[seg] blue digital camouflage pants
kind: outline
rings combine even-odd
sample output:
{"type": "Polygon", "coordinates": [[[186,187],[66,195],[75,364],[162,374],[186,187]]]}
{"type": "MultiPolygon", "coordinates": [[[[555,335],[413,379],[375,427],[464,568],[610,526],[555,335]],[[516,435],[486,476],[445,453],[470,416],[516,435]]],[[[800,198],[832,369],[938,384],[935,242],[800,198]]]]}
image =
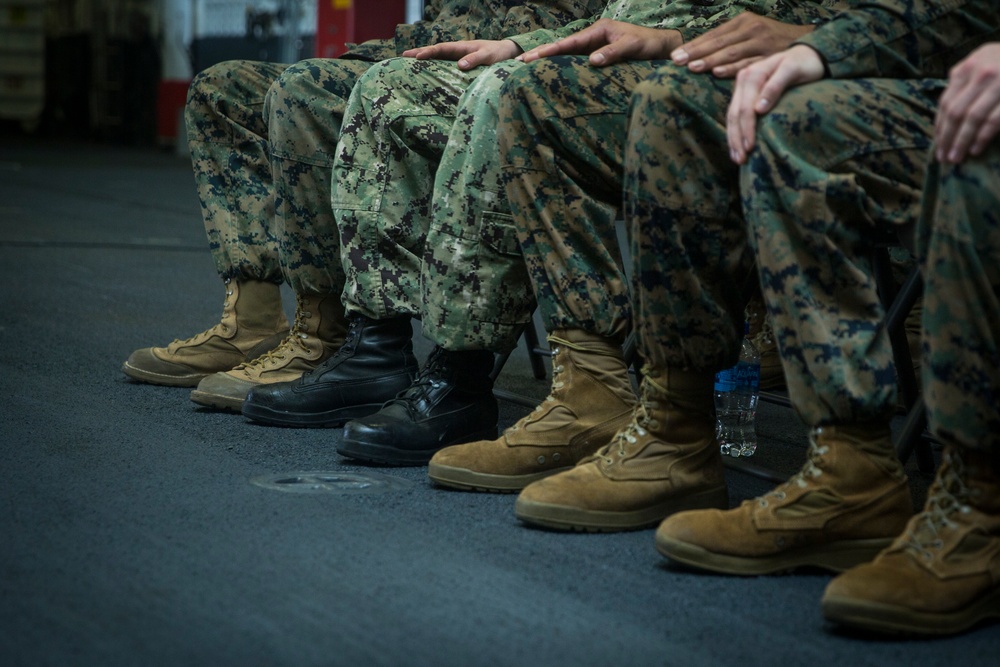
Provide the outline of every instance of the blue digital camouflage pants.
{"type": "Polygon", "coordinates": [[[396,58],[378,64],[362,77],[348,104],[341,143],[335,160],[332,196],[334,213],[340,230],[347,287],[344,294],[348,309],[378,318],[408,315],[422,318],[424,334],[447,349],[509,349],[515,346],[520,327],[530,316],[533,301],[500,179],[496,138],[496,97],[509,71],[523,66],[515,60],[463,73],[453,62],[396,58]]]}

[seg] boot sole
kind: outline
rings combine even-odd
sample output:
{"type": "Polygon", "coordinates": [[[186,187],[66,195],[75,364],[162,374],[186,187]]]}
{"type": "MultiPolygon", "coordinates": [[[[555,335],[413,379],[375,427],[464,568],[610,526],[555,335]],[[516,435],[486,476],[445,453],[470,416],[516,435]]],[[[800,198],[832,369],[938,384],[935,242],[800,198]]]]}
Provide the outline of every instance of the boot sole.
{"type": "Polygon", "coordinates": [[[948,613],[919,612],[908,608],[869,601],[837,596],[824,596],[821,605],[823,615],[829,621],[855,629],[893,635],[929,634],[938,635],[949,635],[961,633],[984,621],[991,619],[1000,619],[1000,589],[997,589],[963,609],[948,613]]]}
{"type": "Polygon", "coordinates": [[[728,493],[725,486],[671,499],[643,509],[624,512],[589,510],[568,506],[545,503],[518,498],[515,504],[515,516],[526,523],[556,530],[587,532],[615,532],[648,528],[656,525],[669,515],[681,511],[695,509],[728,508],[728,493]]]}
{"type": "Polygon", "coordinates": [[[835,572],[841,572],[872,560],[878,553],[891,544],[893,538],[882,538],[862,540],[847,540],[829,544],[791,550],[781,554],[758,557],[735,556],[715,553],[698,546],[658,534],[655,539],[656,547],[660,554],[673,561],[698,569],[727,574],[752,576],[778,573],[802,567],[815,567],[835,572]]]}
{"type": "Polygon", "coordinates": [[[240,399],[229,396],[218,395],[196,390],[192,390],[190,399],[197,404],[222,410],[231,411],[240,413],[245,399],[240,399]]]}
{"type": "Polygon", "coordinates": [[[467,469],[437,464],[431,462],[428,467],[428,476],[433,482],[442,486],[468,491],[507,493],[519,492],[532,482],[572,468],[572,466],[557,468],[541,472],[518,475],[503,475],[478,472],[467,469]]]}
{"type": "Polygon", "coordinates": [[[130,365],[126,362],[122,364],[121,369],[123,373],[132,379],[142,382],[161,386],[184,387],[196,387],[200,381],[209,375],[208,373],[204,374],[197,374],[181,376],[175,376],[155,373],[130,365]]]}
{"type": "Polygon", "coordinates": [[[403,450],[379,444],[357,441],[343,441],[337,446],[336,451],[343,456],[353,459],[382,465],[395,466],[419,466],[426,465],[434,454],[441,449],[448,446],[479,440],[495,440],[498,436],[496,429],[470,434],[454,441],[441,443],[429,450],[403,450]]]}
{"type": "Polygon", "coordinates": [[[272,410],[254,403],[244,401],[242,408],[242,415],[254,421],[262,423],[281,426],[307,428],[336,428],[341,427],[349,421],[371,415],[379,411],[384,403],[360,405],[319,413],[297,413],[272,410]]]}

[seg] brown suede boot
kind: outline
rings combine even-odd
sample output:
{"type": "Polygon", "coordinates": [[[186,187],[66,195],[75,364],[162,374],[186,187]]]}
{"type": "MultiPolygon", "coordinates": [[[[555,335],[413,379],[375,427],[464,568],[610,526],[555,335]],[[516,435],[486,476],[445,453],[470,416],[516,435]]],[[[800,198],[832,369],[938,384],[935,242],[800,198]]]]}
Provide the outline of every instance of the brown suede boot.
{"type": "Polygon", "coordinates": [[[751,339],[759,354],[760,364],[760,390],[779,390],[785,388],[785,381],[784,372],[769,317],[765,317],[759,332],[751,339]]]}
{"type": "Polygon", "coordinates": [[[298,295],[295,322],[286,338],[275,348],[250,361],[241,364],[230,370],[213,374],[202,380],[191,394],[191,400],[202,405],[239,412],[250,388],[260,384],[292,381],[313,369],[338,350],[345,340],[347,320],[339,295],[298,295]]]}
{"type": "Polygon", "coordinates": [[[871,563],[861,565],[833,579],[827,587],[822,602],[823,615],[833,622],[866,630],[888,633],[951,634],[961,632],[984,620],[1000,618],[1000,476],[986,452],[945,447],[942,461],[922,512],[913,517],[900,537],[871,563]]]}
{"type": "Polygon", "coordinates": [[[621,346],[614,341],[580,330],[555,331],[548,339],[553,355],[552,392],[534,411],[506,430],[499,439],[473,442],[441,449],[430,461],[428,471],[429,478],[439,484],[460,489],[505,492],[519,491],[531,482],[569,468],[607,443],[616,432],[628,423],[635,400],[621,346]]]}
{"type": "Polygon", "coordinates": [[[594,531],[615,531],[636,529],[654,525],[664,517],[682,509],[729,506],[721,457],[715,437],[713,398],[714,374],[645,369],[640,401],[633,410],[631,422],[597,453],[569,470],[532,483],[523,490],[516,501],[515,514],[524,522],[552,528],[594,531]]]}
{"type": "Polygon", "coordinates": [[[679,513],[663,521],[656,534],[657,549],[670,559],[702,569],[731,574],[756,575],[776,572],[804,565],[840,571],[869,560],[892,541],[913,513],[906,476],[893,450],[887,427],[871,428],[824,427],[815,430],[810,439],[808,459],[802,470],[771,492],[728,511],[711,510],[679,513]]]}
{"type": "Polygon", "coordinates": [[[221,321],[209,329],[184,340],[175,340],[165,347],[144,348],[134,351],[122,365],[122,372],[138,381],[167,386],[194,387],[204,378],[214,373],[227,370],[278,345],[289,329],[288,321],[282,309],[279,284],[260,281],[239,281],[226,279],[226,294],[221,321]]]}

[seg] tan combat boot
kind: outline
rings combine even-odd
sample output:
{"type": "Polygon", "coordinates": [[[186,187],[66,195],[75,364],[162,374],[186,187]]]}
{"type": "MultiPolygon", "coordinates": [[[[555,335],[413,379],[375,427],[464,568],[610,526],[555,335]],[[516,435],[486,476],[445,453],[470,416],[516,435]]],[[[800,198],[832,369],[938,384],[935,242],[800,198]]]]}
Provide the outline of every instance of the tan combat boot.
{"type": "Polygon", "coordinates": [[[245,362],[225,372],[216,373],[203,379],[191,394],[192,401],[207,406],[239,412],[250,388],[261,384],[293,381],[313,369],[337,351],[344,342],[347,326],[345,312],[338,295],[298,295],[295,321],[289,333],[277,347],[250,361],[245,362]]]}
{"type": "Polygon", "coordinates": [[[211,328],[185,340],[175,340],[165,347],[142,348],[133,352],[123,364],[122,371],[133,379],[153,384],[194,388],[204,378],[214,373],[230,369],[247,360],[255,357],[278,344],[288,331],[289,325],[281,305],[280,286],[274,283],[259,281],[241,281],[226,279],[226,294],[221,321],[211,328]]]}
{"type": "Polygon", "coordinates": [[[785,376],[771,324],[770,317],[765,317],[762,325],[757,334],[753,336],[752,341],[759,353],[760,367],[760,390],[779,390],[785,388],[785,376]]]}
{"type": "Polygon", "coordinates": [[[739,507],[728,511],[707,510],[680,513],[666,519],[656,532],[656,548],[668,558],[698,568],[730,574],[755,575],[771,573],[806,565],[840,571],[869,560],[893,540],[913,513],[907,479],[892,447],[887,427],[870,428],[824,427],[812,432],[805,466],[789,480],[764,496],[743,502],[739,507]]]}
{"type": "Polygon", "coordinates": [[[429,463],[428,475],[435,483],[461,489],[506,492],[518,491],[534,481],[569,468],[607,443],[616,432],[628,423],[635,400],[621,346],[609,339],[579,330],[555,331],[548,339],[553,356],[552,361],[553,372],[551,393],[534,411],[506,430],[499,439],[478,441],[446,448],[436,453],[429,463]]]}
{"type": "Polygon", "coordinates": [[[822,602],[823,615],[833,622],[865,630],[889,633],[952,634],[961,632],[984,620],[1000,618],[1000,476],[987,453],[948,446],[922,512],[913,517],[900,537],[871,563],[861,565],[833,579],[827,587],[822,602]]]}
{"type": "Polygon", "coordinates": [[[685,509],[729,506],[722,462],[715,436],[713,397],[714,374],[644,369],[640,400],[632,412],[631,421],[594,455],[569,470],[530,484],[520,493],[515,506],[516,516],[524,522],[552,528],[594,531],[614,531],[636,529],[654,525],[671,513],[685,509]]]}

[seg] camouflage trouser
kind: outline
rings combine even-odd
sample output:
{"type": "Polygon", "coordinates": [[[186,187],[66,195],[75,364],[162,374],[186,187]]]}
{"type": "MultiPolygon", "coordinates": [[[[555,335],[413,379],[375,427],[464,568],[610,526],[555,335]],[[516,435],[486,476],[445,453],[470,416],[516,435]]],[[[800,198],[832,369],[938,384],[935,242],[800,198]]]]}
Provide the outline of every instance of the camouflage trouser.
{"type": "Polygon", "coordinates": [[[917,222],[934,114],[942,82],[931,80],[895,81],[875,80],[825,81],[788,92],[777,107],[758,124],[759,145],[741,175],[744,206],[756,243],[762,285],[785,368],[789,393],[807,425],[888,420],[896,406],[896,375],[888,337],[880,326],[885,314],[875,286],[871,265],[872,238],[888,230],[917,222]]]}
{"type": "Polygon", "coordinates": [[[995,137],[990,148],[981,158],[969,158],[960,166],[947,166],[931,161],[925,187],[924,207],[917,232],[917,245],[925,280],[925,298],[923,316],[925,356],[922,380],[931,431],[942,441],[963,446],[988,449],[1000,454],[1000,291],[1000,141],[995,137]]]}
{"type": "Polygon", "coordinates": [[[317,59],[290,65],[245,61],[230,61],[215,65],[198,74],[190,86],[186,111],[189,146],[208,239],[217,270],[223,276],[280,282],[284,279],[298,292],[339,293],[343,286],[339,241],[329,201],[331,166],[346,101],[357,78],[372,64],[361,60],[317,59]]]}
{"type": "Polygon", "coordinates": [[[501,87],[511,71],[524,65],[515,60],[489,67],[464,93],[435,178],[431,218],[424,250],[421,280],[421,296],[423,333],[438,344],[450,349],[487,349],[502,351],[512,350],[524,325],[529,319],[535,303],[502,179],[497,141],[498,103],[501,87]]]}
{"type": "Polygon", "coordinates": [[[687,69],[667,64],[635,88],[630,115],[624,178],[625,215],[630,233],[636,332],[642,357],[652,367],[714,372],[735,365],[743,332],[744,306],[757,278],[753,255],[749,246],[739,202],[738,168],[730,161],[726,147],[725,115],[732,91],[732,81],[690,73],[687,69]]]}
{"type": "Polygon", "coordinates": [[[729,160],[725,134],[725,114],[731,94],[731,84],[668,66],[641,87],[633,109],[626,187],[627,212],[633,225],[638,327],[643,355],[654,364],[715,371],[733,363],[737,357],[745,295],[753,289],[755,255],[759,263],[761,283],[782,357],[791,401],[807,425],[888,420],[895,406],[896,381],[889,340],[878,326],[885,314],[876,292],[870,264],[872,239],[892,226],[915,223],[938,82],[830,81],[788,91],[777,108],[758,122],[758,146],[742,171],[729,160]]]}
{"type": "Polygon", "coordinates": [[[507,192],[529,272],[546,329],[580,329],[613,338],[623,338],[632,324],[630,299],[615,228],[620,209],[628,105],[633,90],[657,65],[653,62],[638,62],[598,68],[588,64],[586,57],[542,58],[512,73],[501,95],[498,137],[507,192]]]}
{"type": "Polygon", "coordinates": [[[530,294],[499,182],[495,136],[495,100],[508,69],[523,67],[516,60],[464,73],[452,62],[397,58],[382,62],[362,77],[348,104],[340,147],[334,164],[333,207],[341,235],[347,284],[344,294],[348,308],[376,318],[410,315],[424,319],[424,332],[437,343],[449,349],[500,349],[514,345],[518,328],[530,311],[530,294]]]}

